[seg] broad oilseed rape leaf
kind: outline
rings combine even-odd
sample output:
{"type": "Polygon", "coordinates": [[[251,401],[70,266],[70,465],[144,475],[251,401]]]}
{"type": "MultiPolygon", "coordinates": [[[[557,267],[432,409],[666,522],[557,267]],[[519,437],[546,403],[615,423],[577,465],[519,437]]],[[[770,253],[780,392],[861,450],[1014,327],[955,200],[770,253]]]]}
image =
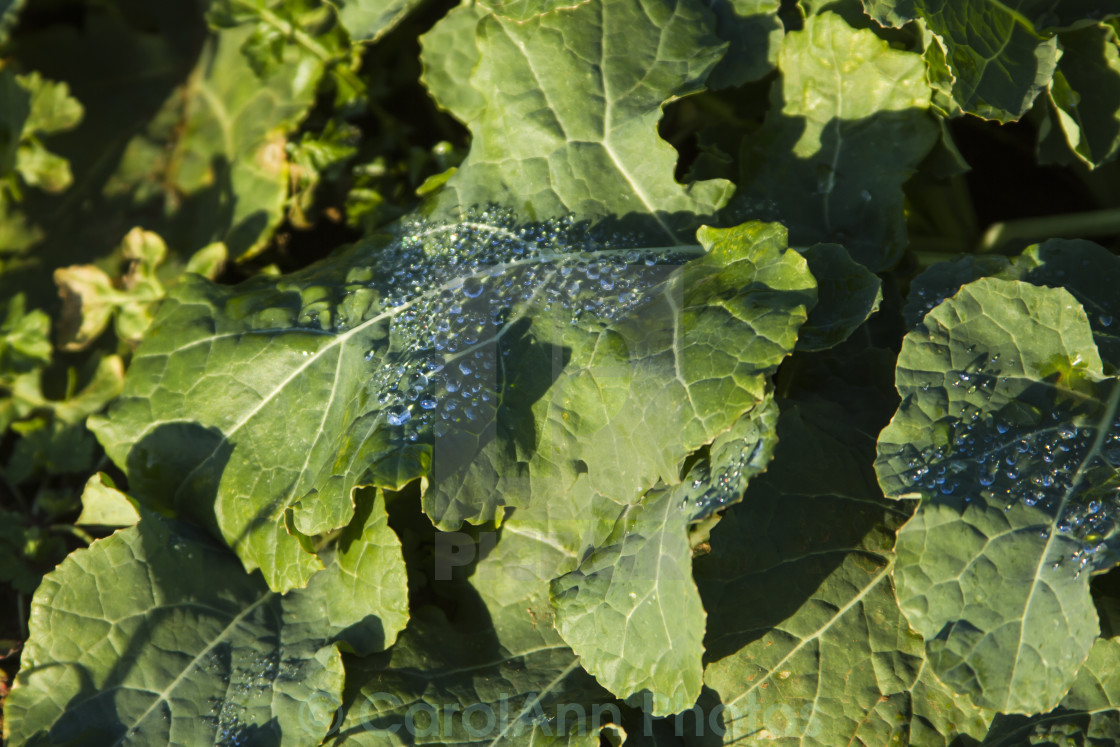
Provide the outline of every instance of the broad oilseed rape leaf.
{"type": "Polygon", "coordinates": [[[164,306],[155,328],[133,360],[128,388],[108,417],[91,421],[111,456],[128,472],[140,500],[209,523],[234,548],[250,570],[260,567],[271,587],[282,590],[303,586],[321,564],[305,542],[348,523],[353,511],[350,494],[358,483],[396,488],[423,475],[430,480],[423,504],[435,523],[450,528],[495,519],[504,505],[525,505],[532,495],[563,495],[583,473],[587,487],[619,505],[631,503],[659,481],[679,483],[680,462],[770,395],[765,378],[792,349],[816,292],[803,257],[785,248],[782,229],[758,223],[699,235],[709,249],[650,250],[608,248],[559,223],[522,231],[480,215],[480,220],[446,225],[420,224],[387,247],[360,252],[279,282],[260,282],[232,291],[191,279],[164,306]],[[303,410],[317,415],[290,421],[289,414],[303,410]],[[275,437],[278,421],[285,422],[282,440],[275,437]],[[690,403],[683,409],[669,405],[681,398],[690,403]]]}

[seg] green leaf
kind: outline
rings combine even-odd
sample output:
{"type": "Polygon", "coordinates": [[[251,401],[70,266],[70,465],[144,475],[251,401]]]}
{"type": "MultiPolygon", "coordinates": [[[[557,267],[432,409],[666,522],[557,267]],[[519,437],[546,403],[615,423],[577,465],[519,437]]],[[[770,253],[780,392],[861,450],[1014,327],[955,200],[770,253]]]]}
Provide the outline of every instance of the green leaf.
{"type": "Polygon", "coordinates": [[[1048,92],[1058,120],[1072,151],[1092,169],[1115,158],[1120,149],[1120,43],[1115,30],[1105,26],[1095,26],[1059,35],[1063,53],[1048,92]]]}
{"type": "Polygon", "coordinates": [[[8,300],[5,318],[0,325],[0,381],[13,374],[26,372],[50,363],[52,346],[49,339],[50,325],[50,317],[41,310],[26,311],[26,297],[22,294],[16,294],[8,300]]]}
{"type": "Polygon", "coordinates": [[[69,86],[64,82],[57,82],[46,80],[36,71],[17,78],[20,84],[31,93],[30,111],[25,127],[25,132],[33,134],[52,134],[72,129],[80,123],[84,113],[84,109],[80,102],[70,95],[69,86]]]}
{"type": "Polygon", "coordinates": [[[926,639],[926,652],[938,677],[977,705],[1004,712],[1029,714],[1054,709],[1071,684],[1099,629],[1088,590],[1088,572],[1110,565],[1118,544],[1113,493],[1120,484],[1113,441],[1120,440],[1116,419],[1120,388],[1105,376],[1085,311],[1068,291],[985,277],[967,285],[928,314],[921,325],[905,337],[895,381],[904,403],[880,437],[876,469],[888,497],[921,497],[921,507],[898,535],[895,576],[900,604],[912,627],[926,639]]]}
{"type": "Polygon", "coordinates": [[[342,667],[339,655],[320,636],[310,637],[285,617],[285,603],[256,580],[245,575],[232,557],[163,520],[148,515],[138,527],[128,528],[75,553],[45,578],[32,603],[32,632],[14,688],[6,701],[5,731],[16,744],[43,737],[51,743],[104,744],[199,743],[248,738],[316,742],[325,734],[342,692],[342,667]],[[183,561],[189,560],[194,573],[183,573],[183,561]]]}
{"type": "Polygon", "coordinates": [[[525,505],[535,496],[566,495],[582,473],[587,489],[625,506],[660,481],[676,484],[683,460],[769,396],[768,377],[790,351],[816,293],[802,257],[786,248],[783,228],[756,224],[699,234],[710,251],[674,272],[671,253],[594,247],[580,230],[556,224],[522,228],[480,221],[413,227],[396,242],[373,253],[369,246],[281,281],[263,279],[232,291],[190,277],[162,307],[155,326],[133,359],[126,391],[106,418],[94,418],[90,423],[141,499],[215,526],[251,569],[261,567],[271,587],[301,587],[320,564],[302,540],[347,524],[352,511],[350,493],[358,483],[396,489],[415,478],[428,477],[424,509],[441,528],[494,520],[507,505],[525,505]],[[292,411],[317,414],[292,420],[292,411]]]}
{"type": "Polygon", "coordinates": [[[851,29],[840,16],[829,12],[806,19],[804,30],[786,34],[780,53],[781,85],[773,89],[773,105],[762,128],[744,139],[743,174],[740,189],[727,212],[732,215],[780,221],[790,227],[791,242],[799,246],[828,241],[842,244],[856,260],[875,272],[895,265],[907,243],[901,187],[937,140],[937,128],[926,112],[930,94],[919,55],[891,48],[871,31],[851,29]]]}
{"type": "Polygon", "coordinates": [[[927,662],[923,667],[918,679],[910,689],[911,713],[909,728],[909,744],[913,747],[976,747],[989,731],[989,727],[998,716],[994,711],[973,706],[967,699],[960,698],[938,680],[927,662]]]}
{"type": "Polygon", "coordinates": [[[432,198],[427,210],[435,217],[457,217],[469,207],[493,202],[512,208],[525,219],[551,218],[573,213],[587,219],[632,217],[627,225],[644,231],[654,241],[683,244],[701,216],[710,215],[727,201],[732,185],[720,179],[683,186],[673,179],[676,151],[657,136],[657,122],[665,101],[698,91],[724,51],[715,33],[715,19],[699,0],[594,0],[573,6],[549,8],[496,7],[487,13],[463,8],[436,26],[424,43],[425,80],[432,81],[436,101],[471,128],[471,150],[461,166],[432,198]],[[462,88],[464,83],[474,92],[454,92],[449,99],[440,95],[449,88],[462,88]],[[468,69],[460,66],[476,53],[478,62],[468,69]],[[455,40],[442,26],[453,23],[455,40]]]}
{"type": "Polygon", "coordinates": [[[1042,286],[1061,286],[1070,292],[1085,309],[1102,360],[1113,371],[1120,369],[1120,322],[1120,301],[1113,289],[1120,280],[1120,258],[1096,243],[1083,240],[1052,239],[1026,248],[1013,262],[1020,279],[1042,286]]]}
{"type": "Polygon", "coordinates": [[[1009,258],[999,255],[965,255],[935,263],[912,280],[903,313],[907,327],[915,328],[932,309],[957,292],[962,286],[982,277],[998,277],[1006,279],[1021,279],[1012,268],[1009,258]]]}
{"type": "Polygon", "coordinates": [[[998,716],[983,743],[983,747],[1007,747],[1028,743],[1034,745],[1062,745],[1070,743],[1070,739],[1085,739],[1084,744],[1107,744],[1120,738],[1120,640],[1113,638],[1100,638],[1095,641],[1087,659],[1057,709],[1051,712],[1030,717],[1016,716],[998,716]]]}
{"type": "Polygon", "coordinates": [[[420,0],[327,0],[328,4],[336,7],[339,18],[352,40],[358,42],[375,42],[394,27],[409,13],[420,4],[420,0]]]}
{"type": "MultiPolygon", "coordinates": [[[[0,178],[13,170],[29,185],[51,192],[60,192],[72,183],[69,161],[46,150],[39,137],[67,130],[76,126],[83,116],[82,106],[70,96],[67,84],[44,80],[37,71],[27,75],[15,75],[8,71],[0,71],[0,101],[5,112],[0,127],[0,178]]],[[[17,186],[14,191],[18,198],[19,191],[17,186]]]]}
{"type": "Polygon", "coordinates": [[[146,514],[140,523],[75,553],[45,579],[32,602],[31,637],[23,652],[23,664],[5,708],[5,730],[15,744],[43,737],[53,743],[96,744],[209,743],[250,740],[317,744],[324,736],[341,699],[343,664],[335,643],[365,641],[383,649],[403,624],[404,604],[383,592],[403,594],[403,562],[387,528],[381,498],[364,508],[369,518],[364,539],[375,541],[357,551],[340,545],[327,570],[307,589],[281,597],[267,589],[258,577],[246,576],[233,556],[200,538],[186,526],[146,514]],[[397,557],[379,556],[378,569],[390,573],[384,580],[372,573],[356,584],[346,578],[367,569],[361,553],[379,545],[397,557]]]}
{"type": "Polygon", "coordinates": [[[916,326],[931,309],[957,292],[962,285],[982,277],[1022,280],[1040,286],[1065,287],[1085,309],[1103,362],[1113,369],[1120,369],[1120,329],[1115,322],[1120,316],[1120,301],[1112,290],[1120,280],[1120,258],[1097,244],[1079,239],[1052,239],[1027,247],[1019,257],[1011,259],[997,255],[970,255],[933,265],[913,280],[904,313],[910,327],[916,326]]]}
{"type": "Polygon", "coordinates": [[[1082,0],[1075,2],[1060,0],[1011,0],[1005,3],[987,0],[862,0],[866,11],[881,24],[898,27],[920,17],[934,37],[927,49],[937,48],[930,67],[944,67],[939,75],[951,88],[952,103],[970,114],[1003,122],[1017,120],[1029,110],[1037,95],[1049,85],[1062,54],[1055,31],[1089,25],[1119,14],[1114,5],[1106,0],[1082,0]]]}
{"type": "MultiPolygon", "coordinates": [[[[574,570],[552,581],[551,592],[559,632],[579,656],[584,667],[615,695],[642,704],[647,713],[661,717],[691,709],[700,694],[705,613],[691,575],[693,542],[688,526],[740,500],[748,481],[767,467],[776,442],[777,407],[770,401],[742,418],[733,428],[713,441],[708,458],[693,466],[683,483],[673,488],[659,486],[643,497],[641,502],[624,508],[606,538],[594,541],[595,549],[581,554],[582,559],[574,570]]],[[[537,536],[551,536],[546,529],[537,536]]]]}
{"type": "Polygon", "coordinates": [[[818,282],[818,299],[800,333],[797,345],[799,350],[821,350],[830,348],[844,341],[865,321],[878,310],[882,298],[881,283],[878,277],[861,265],[853,261],[844,247],[834,244],[817,244],[800,251],[808,262],[810,271],[818,282]]]}
{"type": "Polygon", "coordinates": [[[712,0],[707,3],[716,17],[716,34],[729,43],[727,52],[709,76],[708,86],[715,90],[735,87],[760,79],[773,70],[777,63],[777,57],[783,34],[782,24],[778,17],[780,0],[712,0]]]}
{"type": "Polygon", "coordinates": [[[527,513],[520,510],[502,526],[500,542],[487,544],[483,533],[477,545],[461,532],[448,535],[447,553],[442,551],[438,534],[434,567],[421,567],[437,579],[448,578],[440,563],[455,562],[459,554],[486,553],[475,565],[468,586],[456,594],[453,614],[426,605],[415,614],[395,646],[386,655],[346,661],[347,684],[341,726],[328,745],[480,744],[493,745],[549,744],[594,747],[599,744],[599,726],[620,720],[619,710],[608,693],[580,668],[580,660],[566,645],[554,627],[547,586],[556,568],[571,562],[573,556],[552,537],[537,531],[549,509],[543,504],[527,513]]]}
{"type": "Polygon", "coordinates": [[[921,642],[909,630],[893,596],[890,580],[894,531],[909,515],[908,507],[883,500],[868,466],[871,436],[854,428],[845,410],[825,401],[810,405],[784,404],[778,426],[778,446],[770,469],[750,483],[744,502],[731,508],[712,532],[710,554],[696,559],[695,574],[708,615],[704,683],[717,693],[723,708],[724,744],[765,738],[815,744],[889,744],[911,716],[908,692],[921,671],[921,642]]]}
{"type": "Polygon", "coordinates": [[[688,514],[682,508],[679,494],[664,488],[647,496],[641,503],[625,509],[604,545],[583,559],[576,570],[553,581],[552,590],[559,632],[580,656],[583,666],[618,697],[629,698],[649,691],[655,696],[651,714],[664,717],[690,708],[700,694],[705,612],[691,575],[692,554],[687,535],[688,514]]]}
{"type": "Polygon", "coordinates": [[[141,518],[132,500],[124,493],[118,490],[109,476],[102,472],[97,472],[87,481],[81,497],[82,511],[74,523],[78,526],[126,527],[135,525],[141,518]]]}
{"type": "Polygon", "coordinates": [[[486,97],[471,85],[471,76],[482,57],[476,30],[481,20],[489,14],[483,4],[460,4],[448,13],[426,33],[420,36],[422,72],[421,81],[440,107],[450,112],[463,123],[481,120],[486,108],[486,97]]]}
{"type": "MultiPolygon", "coordinates": [[[[294,45],[284,45],[279,63],[263,77],[257,76],[240,49],[255,29],[251,23],[221,31],[206,47],[199,61],[198,71],[170,104],[191,115],[180,123],[169,175],[173,188],[187,195],[208,195],[191,211],[211,233],[197,241],[198,246],[221,240],[236,259],[261,250],[282,217],[288,193],[288,161],[285,151],[286,135],[293,131],[313,101],[323,62],[311,53],[294,45]]],[[[202,235],[198,227],[193,235],[202,235]]]]}

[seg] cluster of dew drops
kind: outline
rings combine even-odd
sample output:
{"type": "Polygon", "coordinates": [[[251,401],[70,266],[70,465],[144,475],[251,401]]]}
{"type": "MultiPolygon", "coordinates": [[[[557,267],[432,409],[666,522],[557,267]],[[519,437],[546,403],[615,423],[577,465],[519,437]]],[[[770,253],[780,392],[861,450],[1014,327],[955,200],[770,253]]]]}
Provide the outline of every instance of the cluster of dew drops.
{"type": "Polygon", "coordinates": [[[299,677],[298,666],[282,661],[275,650],[262,654],[251,654],[247,660],[234,663],[230,672],[231,662],[223,662],[217,654],[211,652],[201,660],[200,666],[207,674],[226,680],[227,685],[224,698],[210,697],[210,711],[201,717],[215,728],[217,746],[222,747],[238,747],[252,743],[254,736],[254,728],[244,720],[248,713],[246,703],[258,701],[269,696],[278,680],[294,680],[299,677]]]}
{"type": "Polygon", "coordinates": [[[603,238],[589,233],[570,218],[518,226],[510,213],[498,210],[476,211],[457,223],[412,222],[404,226],[398,239],[379,253],[372,282],[383,300],[383,311],[390,319],[394,351],[388,358],[377,348],[365,355],[374,367],[373,386],[386,420],[404,440],[414,441],[429,430],[437,437],[485,418],[497,405],[504,356],[510,353],[499,341],[517,319],[546,314],[554,323],[576,325],[589,316],[608,323],[636,310],[648,297],[647,291],[680,264],[695,256],[681,251],[635,249],[638,237],[616,233],[603,238]]]}
{"type": "Polygon", "coordinates": [[[683,497],[679,507],[690,515],[689,522],[696,522],[740,500],[746,488],[748,471],[752,464],[762,451],[763,442],[760,440],[740,451],[736,457],[725,464],[719,465],[714,478],[710,476],[711,471],[708,465],[702,463],[695,466],[691,474],[692,479],[686,481],[683,497]]]}
{"type": "MultiPolygon", "coordinates": [[[[959,498],[966,505],[977,499],[1009,511],[1018,504],[1037,509],[1053,519],[1039,528],[1041,537],[1048,538],[1052,529],[1078,541],[1080,546],[1069,558],[1077,575],[1094,561],[1108,563],[1105,539],[1120,528],[1120,480],[1116,479],[1120,468],[1120,417],[1112,422],[1096,453],[1091,453],[1097,442],[1098,425],[1071,425],[1065,412],[1051,411],[1042,422],[1023,426],[997,414],[965,406],[951,425],[949,444],[928,449],[909,461],[905,476],[914,487],[928,494],[959,498]]],[[[971,371],[956,371],[951,385],[973,394],[979,391],[990,399],[999,372],[981,366],[971,371]]],[[[1064,558],[1052,564],[1055,571],[1063,567],[1064,558]]],[[[929,383],[920,386],[928,391],[929,383]]]]}

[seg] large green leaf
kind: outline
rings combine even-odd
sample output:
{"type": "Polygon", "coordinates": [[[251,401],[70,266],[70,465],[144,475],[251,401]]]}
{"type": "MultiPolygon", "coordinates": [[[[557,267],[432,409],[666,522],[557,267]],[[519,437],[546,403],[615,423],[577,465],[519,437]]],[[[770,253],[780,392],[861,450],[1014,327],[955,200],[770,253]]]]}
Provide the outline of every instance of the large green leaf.
{"type": "Polygon", "coordinates": [[[1120,44],[1115,30],[1108,26],[1095,26],[1059,35],[1063,53],[1049,90],[1051,102],[1056,112],[1058,121],[1070,147],[1079,158],[1092,168],[1114,159],[1120,150],[1120,44]]]}
{"type": "Polygon", "coordinates": [[[778,425],[778,448],[769,470],[750,484],[743,503],[733,507],[711,533],[712,553],[697,559],[695,573],[708,614],[706,685],[717,693],[723,708],[724,745],[766,738],[789,744],[827,745],[851,743],[890,744],[911,717],[910,690],[922,667],[921,642],[910,631],[895,602],[890,580],[894,531],[909,516],[909,507],[883,500],[868,465],[872,436],[853,427],[844,408],[824,400],[810,406],[785,403],[778,425]]]}
{"type": "Polygon", "coordinates": [[[235,558],[185,526],[152,516],[72,555],[44,579],[32,602],[31,633],[16,683],[5,704],[5,730],[11,744],[125,745],[233,743],[317,744],[326,733],[341,699],[343,674],[340,643],[365,652],[383,649],[405,625],[404,568],[398,543],[387,525],[380,496],[363,508],[369,523],[355,528],[354,544],[344,539],[310,587],[282,597],[270,591],[259,578],[246,575],[235,558]]]}
{"type": "Polygon", "coordinates": [[[673,179],[676,151],[657,136],[657,124],[664,102],[699,90],[723,52],[712,13],[698,0],[594,0],[574,5],[550,3],[481,4],[482,10],[461,8],[435,27],[424,45],[425,75],[437,100],[470,128],[473,137],[468,157],[434,197],[429,208],[434,216],[457,216],[472,206],[494,202],[514,209],[525,218],[540,219],[575,213],[582,218],[633,217],[629,225],[646,231],[652,240],[674,244],[688,243],[688,229],[723,205],[731,193],[731,185],[719,179],[683,186],[673,179]],[[444,96],[445,79],[474,90],[444,96]],[[471,68],[463,68],[464,49],[478,60],[471,68]],[[453,23],[455,40],[442,26],[453,23]]]}
{"type": "Polygon", "coordinates": [[[1115,4],[1105,0],[1013,0],[1002,2],[990,0],[862,0],[867,13],[882,24],[896,27],[920,17],[933,33],[931,67],[943,66],[954,104],[969,113],[1003,122],[1016,120],[1028,111],[1037,95],[1048,86],[1062,54],[1055,30],[1089,25],[1120,13],[1115,4]]]}
{"type": "MultiPolygon", "coordinates": [[[[748,480],[766,468],[774,447],[777,409],[772,401],[749,413],[712,444],[708,458],[694,465],[683,483],[673,488],[659,486],[646,495],[640,503],[624,507],[605,538],[593,538],[594,549],[577,553],[581,560],[575,569],[551,582],[558,631],[580,657],[584,667],[617,696],[637,701],[642,699],[646,712],[663,717],[691,708],[700,694],[705,613],[691,575],[692,546],[689,524],[740,500],[748,480]]],[[[586,509],[588,518],[605,513],[597,496],[586,509]]],[[[563,540],[565,533],[543,530],[537,536],[563,540]]],[[[554,521],[558,512],[554,509],[549,514],[554,521]]]]}
{"type": "Polygon", "coordinates": [[[742,156],[743,174],[740,189],[727,212],[736,216],[780,221],[790,227],[791,240],[799,246],[828,241],[842,244],[856,260],[876,272],[894,265],[906,244],[902,185],[937,140],[937,128],[926,111],[931,99],[920,56],[892,48],[868,29],[854,30],[838,15],[828,12],[806,19],[804,30],[785,35],[779,58],[781,84],[773,89],[773,106],[762,128],[746,137],[742,156]]]}
{"type": "Polygon", "coordinates": [[[90,424],[142,499],[213,525],[252,569],[260,566],[273,589],[301,587],[321,563],[309,549],[310,537],[347,524],[352,513],[350,493],[359,482],[394,488],[423,475],[429,479],[424,510],[443,528],[500,518],[505,506],[569,494],[582,474],[585,488],[623,506],[658,483],[677,484],[683,460],[770,396],[768,378],[791,349],[816,293],[804,259],[785,248],[784,228],[761,224],[700,232],[709,252],[673,271],[672,253],[596,248],[581,231],[553,224],[523,229],[479,221],[445,225],[420,225],[380,251],[366,247],[280,281],[261,280],[233,290],[191,279],[168,301],[132,363],[126,390],[107,418],[94,418],[90,424]]]}
{"type": "Polygon", "coordinates": [[[1098,633],[1097,619],[1088,591],[1088,572],[1110,565],[1118,544],[1114,492],[1120,484],[1115,443],[1120,440],[1120,424],[1116,423],[1120,386],[1104,375],[1090,325],[1081,306],[1068,291],[985,277],[967,285],[928,314],[922,325],[905,337],[895,378],[903,405],[879,438],[878,476],[887,496],[923,499],[916,516],[899,531],[895,574],[900,604],[911,625],[926,639],[927,653],[937,675],[952,689],[967,694],[975,704],[1004,712],[1029,714],[1053,709],[1065,694],[1098,633]]]}

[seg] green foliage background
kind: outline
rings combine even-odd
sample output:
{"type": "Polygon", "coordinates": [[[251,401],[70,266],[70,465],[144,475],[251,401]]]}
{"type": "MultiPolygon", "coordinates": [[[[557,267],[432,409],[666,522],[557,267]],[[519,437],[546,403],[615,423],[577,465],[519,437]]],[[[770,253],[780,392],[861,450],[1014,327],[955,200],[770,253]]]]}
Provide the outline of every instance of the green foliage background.
{"type": "Polygon", "coordinates": [[[1120,382],[1120,9],[1111,2],[1051,0],[588,0],[579,3],[416,0],[0,0],[0,689],[8,744],[499,744],[1082,745],[1119,743],[1120,382]],[[434,430],[417,399],[489,362],[498,368],[446,434],[434,430]],[[466,336],[491,298],[505,304],[489,343],[494,359],[417,343],[466,336]],[[603,717],[578,728],[562,717],[571,706],[603,717]],[[470,711],[505,714],[494,728],[476,729],[470,711]],[[450,542],[471,561],[441,572],[450,542]],[[409,405],[396,390],[420,381],[409,405]]]}

